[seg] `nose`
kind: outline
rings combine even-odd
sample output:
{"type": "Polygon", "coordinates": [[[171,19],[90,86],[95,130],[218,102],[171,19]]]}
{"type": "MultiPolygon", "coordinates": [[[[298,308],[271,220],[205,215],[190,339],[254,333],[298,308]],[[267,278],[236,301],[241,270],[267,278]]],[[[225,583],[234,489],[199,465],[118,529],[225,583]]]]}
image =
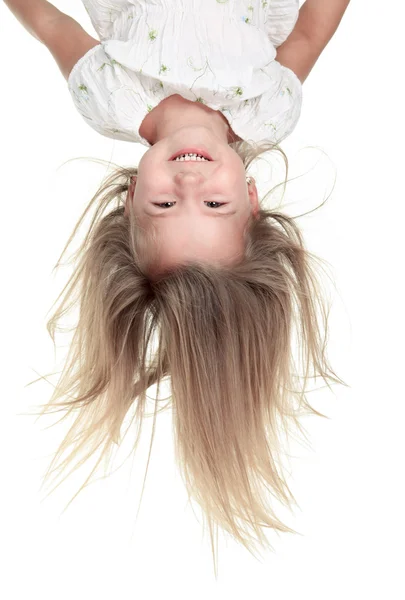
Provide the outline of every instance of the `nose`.
{"type": "Polygon", "coordinates": [[[182,187],[192,186],[192,187],[202,183],[205,181],[205,176],[201,173],[196,170],[194,171],[184,171],[176,173],[174,179],[176,183],[182,187]]]}

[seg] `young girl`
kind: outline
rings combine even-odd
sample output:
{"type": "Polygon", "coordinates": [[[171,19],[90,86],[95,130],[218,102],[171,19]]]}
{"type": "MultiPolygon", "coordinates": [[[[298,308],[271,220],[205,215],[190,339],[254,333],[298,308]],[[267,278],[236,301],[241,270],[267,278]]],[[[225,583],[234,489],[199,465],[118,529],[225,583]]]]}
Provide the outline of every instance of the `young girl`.
{"type": "Polygon", "coordinates": [[[315,257],[307,251],[294,218],[261,207],[254,181],[245,175],[250,164],[259,154],[276,149],[286,158],[278,144],[292,132],[300,115],[303,83],[340,22],[350,0],[307,0],[300,9],[297,0],[83,0],[99,39],[92,38],[75,21],[44,0],[4,0],[29,32],[49,48],[67,82],[73,101],[88,125],[104,136],[148,146],[138,167],[119,168],[108,178],[87,207],[77,227],[93,204],[97,212],[78,254],[79,263],[64,291],[64,298],[47,325],[52,338],[63,315],[78,304],[80,311],[67,362],[52,398],[43,412],[58,406],[78,415],[46,473],[65,470],[77,454],[86,452],[80,464],[101,447],[101,454],[85,485],[101,461],[121,439],[122,422],[132,407],[138,428],[134,449],[139,439],[148,389],[170,375],[176,453],[188,493],[203,508],[213,541],[212,525],[220,526],[252,552],[256,543],[270,547],[261,527],[295,533],[275,516],[266,491],[288,506],[295,502],[280,468],[282,432],[297,424],[301,408],[324,417],[308,403],[304,392],[310,376],[345,384],[329,366],[326,356],[327,319],[322,340],[320,317],[326,314],[315,270],[315,257]],[[52,467],[70,444],[73,450],[57,469],[52,467]],[[153,335],[157,337],[156,353],[149,357],[153,335]],[[293,360],[296,344],[300,361],[293,360]]]}

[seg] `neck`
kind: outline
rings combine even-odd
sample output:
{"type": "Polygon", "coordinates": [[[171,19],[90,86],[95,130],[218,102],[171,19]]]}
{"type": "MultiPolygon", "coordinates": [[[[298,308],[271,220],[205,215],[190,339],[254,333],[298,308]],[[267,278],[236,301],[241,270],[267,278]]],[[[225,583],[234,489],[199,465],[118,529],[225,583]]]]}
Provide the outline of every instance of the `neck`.
{"type": "Polygon", "coordinates": [[[139,133],[153,145],[162,139],[168,137],[182,127],[195,125],[199,126],[203,125],[209,127],[218,138],[229,144],[243,140],[233,132],[226,118],[220,111],[216,111],[199,102],[194,102],[184,99],[181,95],[175,94],[165,99],[149,113],[142,123],[139,133]]]}

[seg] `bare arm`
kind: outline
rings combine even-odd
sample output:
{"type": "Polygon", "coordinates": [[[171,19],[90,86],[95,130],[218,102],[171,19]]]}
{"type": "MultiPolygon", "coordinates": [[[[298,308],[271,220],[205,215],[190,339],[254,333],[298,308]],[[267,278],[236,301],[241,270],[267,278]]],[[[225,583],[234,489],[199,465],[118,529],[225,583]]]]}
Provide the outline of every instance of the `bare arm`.
{"type": "Polygon", "coordinates": [[[47,23],[63,15],[65,15],[50,3],[45,0],[3,0],[8,7],[17,19],[31,35],[40,41],[42,41],[42,32],[47,23]]]}
{"type": "Polygon", "coordinates": [[[315,40],[320,44],[326,46],[335,33],[351,0],[306,0],[300,9],[298,19],[295,28],[305,35],[310,39],[315,40]]]}
{"type": "Polygon", "coordinates": [[[60,11],[51,4],[45,0],[4,0],[16,17],[31,34],[48,48],[56,62],[63,76],[67,80],[72,69],[76,62],[92,48],[101,42],[89,35],[78,22],[66,14],[60,11]]]}
{"type": "Polygon", "coordinates": [[[47,27],[43,29],[42,36],[42,41],[51,53],[65,79],[68,80],[70,74],[74,66],[89,50],[95,46],[100,45],[100,41],[94,38],[85,31],[77,21],[67,15],[63,14],[62,16],[48,23],[47,27]]]}
{"type": "Polygon", "coordinates": [[[306,0],[299,12],[299,16],[293,31],[283,44],[278,47],[276,59],[279,63],[293,71],[303,84],[323,51],[336,31],[349,4],[350,0],[306,0]]]}

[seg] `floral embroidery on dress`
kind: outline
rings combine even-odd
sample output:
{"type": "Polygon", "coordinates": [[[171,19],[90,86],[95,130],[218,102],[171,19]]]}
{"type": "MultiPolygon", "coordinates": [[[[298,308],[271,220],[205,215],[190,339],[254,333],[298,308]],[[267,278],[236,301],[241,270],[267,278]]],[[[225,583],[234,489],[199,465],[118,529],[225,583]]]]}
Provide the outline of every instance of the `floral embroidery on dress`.
{"type": "Polygon", "coordinates": [[[83,93],[79,94],[77,94],[75,90],[69,85],[69,90],[76,101],[76,106],[78,111],[85,119],[89,121],[93,121],[93,119],[85,113],[81,106],[83,106],[82,101],[83,99],[87,100],[89,99],[85,97],[84,98],[83,93]]]}
{"type": "Polygon", "coordinates": [[[81,83],[78,87],[78,88],[81,92],[81,97],[85,99],[85,100],[89,100],[89,98],[88,89],[86,85],[82,84],[81,83]]]}
{"type": "Polygon", "coordinates": [[[102,71],[107,65],[112,67],[115,65],[119,65],[117,66],[122,67],[122,65],[114,59],[112,59],[110,63],[108,62],[104,62],[100,67],[95,70],[100,71],[102,71]]]}
{"type": "Polygon", "coordinates": [[[270,127],[273,131],[275,133],[277,129],[276,125],[272,122],[267,123],[266,121],[264,124],[266,127],[270,127]]]}
{"type": "Polygon", "coordinates": [[[243,22],[247,24],[250,24],[253,16],[254,8],[252,5],[249,5],[246,9],[246,10],[251,12],[252,13],[250,17],[246,16],[241,16],[242,23],[243,22]]]}
{"type": "Polygon", "coordinates": [[[200,71],[206,68],[206,64],[200,67],[194,67],[194,65],[189,63],[192,63],[193,59],[190,55],[187,59],[187,64],[192,70],[196,71],[200,71]]]}
{"type": "Polygon", "coordinates": [[[163,74],[161,73],[166,73],[169,69],[170,71],[169,67],[163,64],[162,64],[159,71],[159,75],[163,74]]]}
{"type": "Polygon", "coordinates": [[[69,82],[69,90],[80,113],[96,131],[111,137],[144,143],[137,129],[138,118],[152,111],[167,96],[178,93],[189,99],[225,113],[238,135],[245,139],[273,138],[278,132],[278,139],[282,139],[291,132],[299,117],[301,96],[299,82],[287,67],[280,68],[266,44],[263,51],[257,42],[265,32],[273,45],[288,34],[287,30],[299,13],[299,0],[215,0],[201,0],[201,11],[198,11],[199,0],[193,0],[193,11],[188,11],[186,0],[174,15],[164,15],[168,3],[157,0],[82,0],[102,43],[78,67],[69,82]],[[221,46],[215,36],[211,46],[209,34],[222,35],[222,30],[227,41],[235,39],[236,52],[229,49],[229,60],[222,61],[221,46]],[[231,37],[226,28],[228,21],[234,29],[231,37]],[[256,55],[261,64],[255,65],[256,55]]]}
{"type": "Polygon", "coordinates": [[[227,87],[228,91],[225,95],[226,99],[233,99],[239,96],[242,96],[243,94],[243,89],[238,86],[233,87],[228,88],[227,87]]]}

